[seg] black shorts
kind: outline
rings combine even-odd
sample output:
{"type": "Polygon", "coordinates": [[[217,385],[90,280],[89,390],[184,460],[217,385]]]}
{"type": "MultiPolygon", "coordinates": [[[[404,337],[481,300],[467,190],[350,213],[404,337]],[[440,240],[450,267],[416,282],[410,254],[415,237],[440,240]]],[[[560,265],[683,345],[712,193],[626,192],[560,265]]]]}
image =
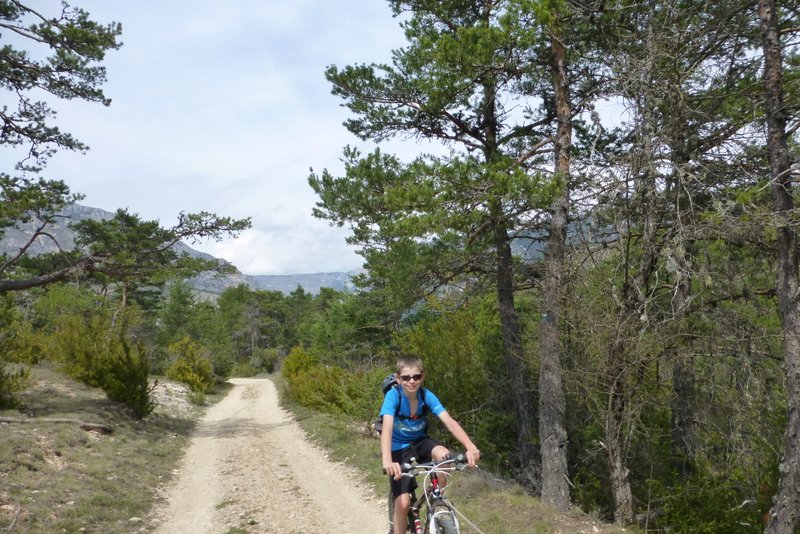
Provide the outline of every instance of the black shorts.
{"type": "MultiPolygon", "coordinates": [[[[402,464],[410,462],[411,458],[415,458],[418,463],[430,462],[432,459],[432,450],[437,446],[441,445],[439,442],[429,437],[425,437],[413,442],[410,446],[400,450],[392,451],[392,460],[397,463],[402,464]]],[[[409,493],[418,487],[416,478],[403,476],[399,481],[390,476],[390,483],[392,494],[395,498],[405,493],[409,493]]]]}

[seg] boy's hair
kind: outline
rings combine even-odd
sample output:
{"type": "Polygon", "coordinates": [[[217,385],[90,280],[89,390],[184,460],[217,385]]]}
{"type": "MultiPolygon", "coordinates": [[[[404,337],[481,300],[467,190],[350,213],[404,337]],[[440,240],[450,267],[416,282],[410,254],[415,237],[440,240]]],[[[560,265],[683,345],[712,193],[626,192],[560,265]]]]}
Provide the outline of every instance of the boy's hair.
{"type": "Polygon", "coordinates": [[[423,363],[420,357],[412,355],[402,355],[397,359],[396,366],[396,373],[399,374],[403,368],[410,368],[414,367],[418,368],[420,372],[424,372],[423,363]]]}

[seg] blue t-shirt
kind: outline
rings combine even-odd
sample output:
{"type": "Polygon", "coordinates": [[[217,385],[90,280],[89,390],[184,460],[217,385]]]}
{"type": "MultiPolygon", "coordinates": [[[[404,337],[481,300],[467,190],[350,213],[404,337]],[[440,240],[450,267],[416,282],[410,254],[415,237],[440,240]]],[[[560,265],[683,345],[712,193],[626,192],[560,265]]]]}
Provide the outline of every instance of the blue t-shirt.
{"type": "Polygon", "coordinates": [[[440,400],[429,390],[425,389],[424,403],[419,389],[417,394],[418,404],[416,413],[412,418],[410,411],[410,402],[402,392],[401,387],[394,387],[386,393],[379,416],[390,415],[394,417],[392,436],[392,451],[400,450],[409,447],[412,442],[427,435],[427,420],[421,416],[423,412],[423,406],[427,404],[429,412],[438,415],[446,411],[440,400]]]}

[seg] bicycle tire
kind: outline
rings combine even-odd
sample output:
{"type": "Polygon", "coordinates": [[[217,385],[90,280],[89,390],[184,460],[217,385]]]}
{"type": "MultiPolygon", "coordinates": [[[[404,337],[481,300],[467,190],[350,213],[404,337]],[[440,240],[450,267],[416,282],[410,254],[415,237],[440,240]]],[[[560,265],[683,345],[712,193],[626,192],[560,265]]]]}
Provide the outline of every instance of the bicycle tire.
{"type": "Polygon", "coordinates": [[[433,509],[431,518],[435,525],[437,534],[460,534],[460,527],[454,512],[453,512],[451,508],[444,504],[436,504],[433,509]]]}

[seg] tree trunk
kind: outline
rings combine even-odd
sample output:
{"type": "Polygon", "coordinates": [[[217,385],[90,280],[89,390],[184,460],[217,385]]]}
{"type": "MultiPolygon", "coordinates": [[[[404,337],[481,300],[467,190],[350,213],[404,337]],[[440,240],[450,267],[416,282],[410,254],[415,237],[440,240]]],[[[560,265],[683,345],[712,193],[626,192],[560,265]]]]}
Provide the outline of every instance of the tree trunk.
{"type": "Polygon", "coordinates": [[[509,379],[518,427],[518,444],[520,464],[523,472],[523,481],[536,487],[540,483],[538,470],[534,462],[533,431],[533,415],[530,390],[530,375],[519,333],[518,317],[514,302],[513,259],[506,227],[495,221],[494,226],[495,244],[497,256],[497,271],[496,288],[503,343],[503,356],[509,379]]]}
{"type": "MultiPolygon", "coordinates": [[[[606,366],[606,378],[608,398],[604,423],[611,490],[615,506],[615,521],[623,526],[633,522],[635,509],[627,464],[628,444],[626,433],[632,431],[633,421],[627,420],[629,409],[630,393],[628,384],[631,367],[627,357],[636,336],[636,329],[647,328],[646,307],[649,289],[659,254],[657,239],[657,158],[654,145],[657,122],[654,115],[652,94],[631,94],[641,114],[638,145],[639,149],[633,156],[634,192],[626,216],[630,218],[623,226],[622,274],[624,278],[618,293],[614,338],[609,344],[606,366]]],[[[648,48],[652,46],[652,36],[647,37],[648,48]]],[[[654,52],[648,52],[650,58],[654,52]]]]}
{"type": "Polygon", "coordinates": [[[645,308],[644,302],[658,256],[658,247],[656,243],[655,202],[656,185],[654,177],[652,135],[650,128],[653,123],[648,106],[643,106],[645,116],[642,137],[642,152],[645,156],[642,172],[635,185],[639,206],[643,219],[640,226],[641,235],[637,237],[629,235],[625,238],[624,255],[624,278],[617,302],[617,309],[615,339],[609,343],[605,374],[608,387],[608,397],[604,425],[611,490],[615,506],[615,521],[622,526],[634,521],[634,504],[627,465],[628,445],[626,433],[631,422],[626,421],[630,396],[628,382],[631,365],[626,357],[635,334],[635,329],[644,327],[632,322],[642,320],[642,312],[645,308]],[[641,254],[634,270],[635,254],[630,250],[634,239],[640,242],[641,254]]]}
{"type": "Polygon", "coordinates": [[[683,477],[687,477],[691,475],[694,469],[694,460],[696,449],[696,443],[694,431],[694,368],[691,356],[682,356],[678,354],[678,349],[672,351],[673,361],[671,423],[670,435],[673,453],[672,458],[673,469],[683,477]]]}
{"type": "Polygon", "coordinates": [[[777,224],[777,259],[778,267],[776,285],[778,300],[778,309],[783,331],[786,384],[788,393],[787,404],[787,424],[783,457],[780,467],[780,478],[777,492],[765,532],[769,534],[793,534],[800,523],[800,310],[798,306],[798,260],[797,237],[791,225],[793,207],[791,169],[786,130],[786,119],[783,97],[782,55],[775,0],[759,0],[758,4],[764,55],[765,111],[767,126],[767,144],[769,156],[775,217],[777,224]]]}
{"type": "MultiPolygon", "coordinates": [[[[695,401],[694,360],[690,354],[684,355],[680,353],[685,337],[681,329],[691,297],[691,288],[690,259],[689,244],[679,240],[675,249],[677,267],[675,276],[676,282],[672,304],[672,320],[679,327],[675,334],[675,340],[667,354],[672,363],[672,380],[671,425],[670,431],[673,469],[684,477],[688,477],[693,472],[696,448],[695,427],[695,401]]],[[[679,211],[681,211],[680,200],[682,187],[680,183],[675,189],[678,196],[679,211]]]]}
{"type": "MultiPolygon", "coordinates": [[[[532,407],[528,364],[520,337],[518,317],[515,305],[515,287],[513,269],[513,259],[505,214],[501,200],[496,199],[489,202],[490,216],[490,223],[496,255],[496,288],[503,343],[503,356],[509,379],[517,420],[519,457],[521,470],[520,480],[534,489],[540,489],[540,474],[535,463],[533,421],[534,415],[532,407]]],[[[487,163],[494,162],[498,155],[497,137],[498,127],[496,112],[497,89],[493,80],[485,80],[483,86],[483,130],[485,141],[484,157],[487,163]]]]}
{"type": "MultiPolygon", "coordinates": [[[[632,523],[634,518],[634,503],[629,478],[629,470],[626,465],[627,447],[625,436],[625,414],[627,407],[627,396],[625,382],[626,366],[624,360],[625,342],[618,341],[611,346],[609,356],[608,378],[610,386],[605,422],[605,429],[606,447],[612,496],[615,506],[614,516],[616,524],[625,525],[632,523]]],[[[621,322],[618,328],[622,329],[625,323],[621,322]]]]}
{"type": "Polygon", "coordinates": [[[686,345],[692,337],[685,331],[685,321],[692,297],[692,260],[695,255],[694,244],[687,236],[696,223],[693,219],[693,203],[689,196],[686,172],[690,159],[686,152],[685,131],[686,118],[677,110],[675,114],[676,134],[670,137],[671,161],[674,167],[671,180],[667,186],[668,198],[674,204],[678,217],[673,232],[671,255],[675,282],[672,290],[670,323],[675,326],[668,331],[670,339],[664,354],[665,360],[671,364],[672,373],[671,390],[671,420],[670,424],[671,462],[674,471],[684,478],[693,474],[696,448],[695,425],[695,391],[694,360],[686,345]]]}
{"type": "Polygon", "coordinates": [[[561,348],[559,333],[560,306],[564,265],[569,185],[572,110],[569,100],[569,90],[566,66],[566,51],[558,37],[552,40],[552,65],[558,122],[555,147],[556,166],[555,179],[561,182],[561,191],[552,204],[549,240],[546,251],[546,274],[542,295],[542,307],[543,315],[539,331],[540,374],[539,379],[539,433],[541,445],[542,473],[542,500],[562,511],[568,509],[570,504],[566,453],[568,438],[564,422],[565,404],[562,381],[561,348]]]}

